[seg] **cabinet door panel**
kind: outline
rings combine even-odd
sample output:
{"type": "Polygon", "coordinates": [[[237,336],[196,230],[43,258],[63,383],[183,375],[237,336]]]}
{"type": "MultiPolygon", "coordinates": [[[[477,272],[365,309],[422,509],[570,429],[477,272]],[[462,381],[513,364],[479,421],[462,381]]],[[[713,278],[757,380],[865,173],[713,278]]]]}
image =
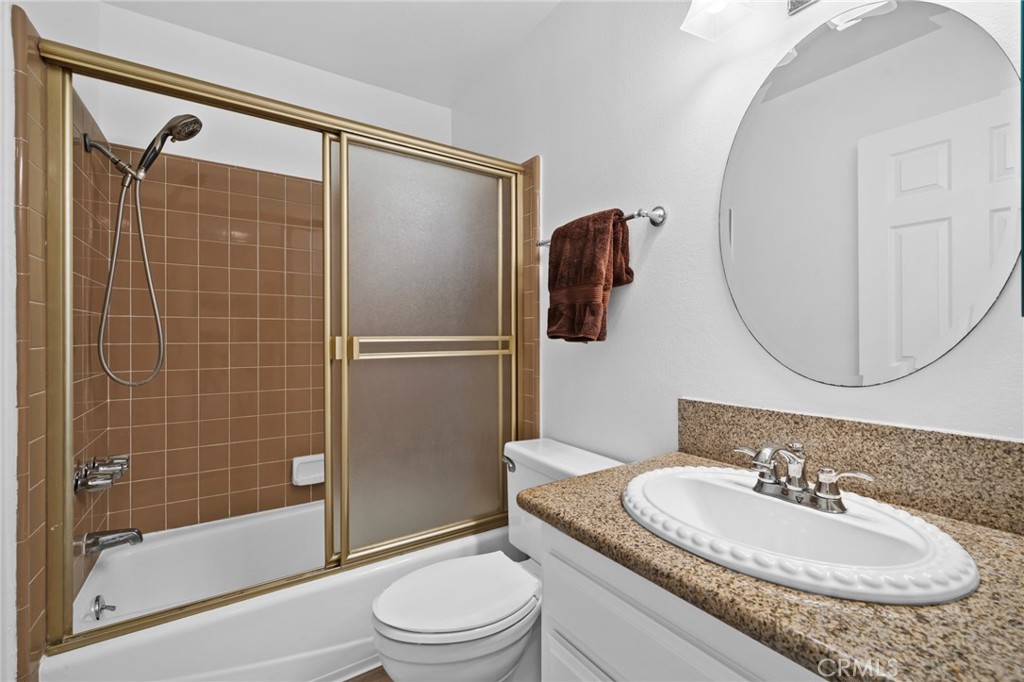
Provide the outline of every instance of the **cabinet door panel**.
{"type": "Polygon", "coordinates": [[[557,664],[549,660],[556,651],[564,663],[566,652],[547,646],[552,637],[577,657],[614,680],[669,680],[676,682],[756,680],[786,682],[821,680],[817,675],[761,643],[546,524],[542,534],[542,561],[544,588],[544,671],[557,664]]]}
{"type": "Polygon", "coordinates": [[[544,660],[543,677],[544,682],[611,682],[612,678],[603,673],[596,665],[554,632],[544,638],[543,662],[544,660]]]}
{"type": "Polygon", "coordinates": [[[616,679],[629,680],[648,680],[665,679],[668,672],[672,680],[733,682],[736,678],[736,671],[724,665],[674,633],[615,594],[611,586],[599,583],[553,555],[548,555],[544,563],[545,607],[553,629],[616,679]]]}

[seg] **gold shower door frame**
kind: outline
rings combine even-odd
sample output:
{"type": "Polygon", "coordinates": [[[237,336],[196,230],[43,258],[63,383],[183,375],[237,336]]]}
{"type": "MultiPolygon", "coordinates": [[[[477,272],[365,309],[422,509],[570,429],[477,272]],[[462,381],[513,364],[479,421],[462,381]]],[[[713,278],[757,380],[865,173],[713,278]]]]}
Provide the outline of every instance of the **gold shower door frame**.
{"type": "MultiPolygon", "coordinates": [[[[507,507],[504,494],[505,472],[501,459],[506,423],[512,440],[517,436],[516,393],[516,309],[519,259],[515,245],[519,243],[521,172],[501,169],[467,158],[459,158],[362,134],[343,132],[336,138],[325,137],[325,158],[330,155],[329,145],[333,145],[339,156],[336,170],[332,168],[331,185],[340,180],[338,209],[329,209],[330,223],[325,216],[325,226],[337,221],[337,230],[331,229],[339,239],[336,268],[331,266],[332,252],[325,243],[325,287],[340,295],[340,305],[334,306],[325,292],[325,387],[337,385],[340,405],[333,408],[331,395],[325,396],[325,413],[328,425],[324,441],[341,453],[331,458],[332,463],[340,463],[341,470],[331,481],[340,485],[340,510],[334,514],[337,523],[327,545],[338,550],[332,558],[344,566],[361,565],[450,539],[507,525],[507,507]],[[498,335],[464,336],[350,336],[349,331],[349,174],[348,153],[352,144],[486,175],[498,181],[497,289],[498,335]],[[351,547],[349,496],[350,475],[349,410],[351,403],[349,392],[351,363],[375,360],[415,360],[425,358],[468,357],[495,356],[498,377],[496,402],[499,449],[494,454],[499,466],[496,481],[499,513],[465,519],[443,526],[361,547],[351,547]],[[423,348],[398,352],[366,351],[365,346],[393,344],[423,348]],[[503,207],[501,185],[502,180],[509,182],[512,206],[503,207]],[[495,346],[491,348],[438,349],[438,345],[467,344],[477,346],[482,343],[495,346]],[[511,216],[510,243],[502,243],[506,215],[511,216]],[[509,357],[511,362],[509,386],[505,385],[503,357],[509,357]],[[509,250],[510,273],[503,270],[505,248],[509,250]],[[505,391],[510,395],[508,415],[504,414],[505,391]],[[507,304],[509,319],[501,319],[507,304]],[[332,361],[339,371],[335,374],[332,361]],[[503,329],[511,333],[501,335],[503,329]]],[[[325,174],[325,207],[329,205],[327,179],[325,174]]]]}
{"type": "MultiPolygon", "coordinates": [[[[41,39],[37,48],[47,64],[47,602],[46,653],[52,655],[244,600],[450,539],[505,525],[504,470],[497,451],[501,513],[472,519],[352,551],[347,544],[347,485],[340,486],[341,509],[335,510],[333,484],[335,473],[345,474],[348,454],[345,449],[346,420],[332,418],[337,406],[332,404],[333,366],[338,366],[346,380],[348,363],[379,358],[388,354],[368,353],[361,345],[399,340],[376,338],[348,339],[345,335],[348,326],[343,314],[338,322],[347,326],[340,334],[331,335],[332,311],[336,297],[347,307],[347,226],[345,201],[334,202],[331,189],[337,181],[344,189],[345,167],[334,170],[331,163],[332,146],[353,141],[509,180],[511,205],[509,272],[506,273],[510,313],[508,337],[440,337],[444,341],[495,342],[497,349],[456,351],[510,358],[510,437],[516,438],[518,357],[515,337],[521,323],[516,307],[522,281],[523,165],[419,138],[71,46],[41,39]],[[321,133],[323,150],[323,188],[324,188],[324,432],[325,433],[325,564],[324,567],[76,634],[72,632],[72,511],[71,484],[72,404],[71,332],[72,332],[72,75],[78,74],[195,102],[321,133]],[[340,272],[334,272],[332,255],[336,244],[342,256],[340,272]],[[341,435],[341,452],[332,449],[333,434],[341,435]],[[336,536],[345,538],[337,551],[336,536]]],[[[400,340],[428,345],[439,341],[439,337],[415,337],[400,340]]],[[[417,351],[417,357],[437,356],[441,351],[417,351]]],[[[343,380],[339,390],[345,408],[347,387],[343,380]]]]}

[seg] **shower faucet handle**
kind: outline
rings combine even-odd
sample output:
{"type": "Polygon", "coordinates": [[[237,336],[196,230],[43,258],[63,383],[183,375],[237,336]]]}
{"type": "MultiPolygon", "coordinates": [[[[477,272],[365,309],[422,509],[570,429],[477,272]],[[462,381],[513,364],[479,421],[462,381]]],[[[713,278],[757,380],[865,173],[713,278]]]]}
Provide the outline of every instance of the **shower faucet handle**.
{"type": "Polygon", "coordinates": [[[123,475],[125,471],[129,468],[129,456],[115,456],[102,460],[94,459],[91,465],[89,465],[88,470],[93,473],[110,475],[115,479],[123,475]]]}
{"type": "Polygon", "coordinates": [[[109,474],[94,473],[85,468],[83,468],[75,473],[73,484],[73,492],[76,493],[83,491],[90,492],[98,492],[110,488],[114,482],[114,476],[109,474]]]}

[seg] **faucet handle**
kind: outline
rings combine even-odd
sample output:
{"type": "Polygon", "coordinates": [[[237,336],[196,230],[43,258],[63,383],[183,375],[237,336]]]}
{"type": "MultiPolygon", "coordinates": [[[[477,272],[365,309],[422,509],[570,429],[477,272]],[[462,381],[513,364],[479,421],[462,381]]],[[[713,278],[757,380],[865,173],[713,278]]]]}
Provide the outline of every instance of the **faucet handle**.
{"type": "Polygon", "coordinates": [[[765,483],[778,483],[771,457],[780,446],[772,445],[767,445],[758,450],[742,446],[734,447],[733,452],[744,455],[752,459],[751,468],[758,472],[758,476],[759,480],[765,483]]]}
{"type": "Polygon", "coordinates": [[[125,471],[129,468],[129,458],[126,456],[116,456],[101,460],[93,459],[92,463],[89,467],[89,471],[95,473],[111,475],[115,479],[123,475],[125,471]]]}
{"type": "Polygon", "coordinates": [[[111,487],[114,481],[114,476],[110,474],[98,473],[94,473],[87,468],[81,470],[75,474],[73,481],[73,492],[77,493],[81,491],[92,492],[102,491],[111,487]]]}
{"type": "Polygon", "coordinates": [[[841,491],[838,485],[838,481],[842,478],[846,477],[859,478],[866,481],[875,481],[876,477],[868,473],[856,471],[838,472],[831,468],[826,467],[818,469],[818,476],[814,491],[815,496],[825,499],[839,499],[841,495],[841,491]]]}

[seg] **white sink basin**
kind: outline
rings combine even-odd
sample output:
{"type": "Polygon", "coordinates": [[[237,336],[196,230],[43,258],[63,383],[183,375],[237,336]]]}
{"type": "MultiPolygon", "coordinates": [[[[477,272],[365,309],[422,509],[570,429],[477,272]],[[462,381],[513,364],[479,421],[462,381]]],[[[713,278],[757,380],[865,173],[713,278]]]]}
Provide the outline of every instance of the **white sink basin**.
{"type": "Polygon", "coordinates": [[[756,473],[725,468],[679,467],[654,470],[636,477],[625,488],[622,498],[625,509],[640,525],[675,545],[735,571],[808,592],[878,603],[903,604],[936,604],[955,600],[972,593],[980,581],[977,567],[965,550],[948,535],[922,519],[883,503],[848,492],[842,494],[848,510],[845,514],[829,514],[754,492],[756,473]]]}

